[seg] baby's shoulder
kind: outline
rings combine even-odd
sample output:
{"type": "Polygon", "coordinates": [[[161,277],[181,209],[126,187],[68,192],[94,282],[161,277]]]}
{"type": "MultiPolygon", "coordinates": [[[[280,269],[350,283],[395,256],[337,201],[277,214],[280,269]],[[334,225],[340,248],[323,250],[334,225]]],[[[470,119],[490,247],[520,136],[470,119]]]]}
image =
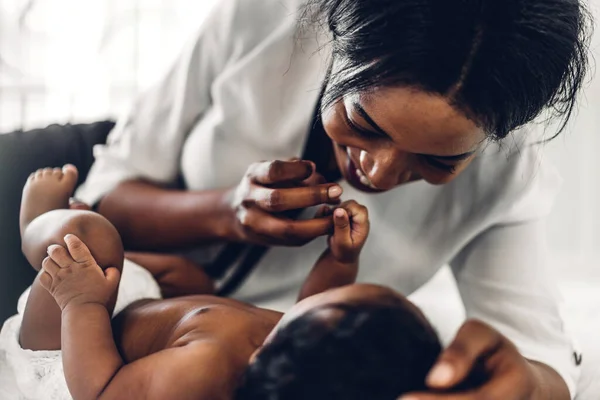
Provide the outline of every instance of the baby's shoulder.
{"type": "Polygon", "coordinates": [[[239,372],[236,367],[223,352],[223,348],[215,345],[209,341],[198,340],[181,347],[166,349],[137,363],[136,366],[144,376],[152,375],[148,399],[182,398],[198,398],[208,400],[222,400],[231,398],[239,372]]]}

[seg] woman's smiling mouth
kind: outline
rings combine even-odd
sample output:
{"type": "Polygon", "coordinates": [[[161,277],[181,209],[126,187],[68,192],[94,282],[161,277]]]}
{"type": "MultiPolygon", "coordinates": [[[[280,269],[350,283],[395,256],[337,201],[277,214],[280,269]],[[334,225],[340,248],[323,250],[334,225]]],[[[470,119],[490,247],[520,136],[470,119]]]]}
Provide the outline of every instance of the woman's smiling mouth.
{"type": "Polygon", "coordinates": [[[352,155],[352,150],[359,151],[357,149],[346,147],[346,151],[348,160],[348,177],[353,178],[351,184],[352,183],[360,189],[367,191],[380,191],[370,180],[360,166],[356,164],[353,160],[352,155]]]}

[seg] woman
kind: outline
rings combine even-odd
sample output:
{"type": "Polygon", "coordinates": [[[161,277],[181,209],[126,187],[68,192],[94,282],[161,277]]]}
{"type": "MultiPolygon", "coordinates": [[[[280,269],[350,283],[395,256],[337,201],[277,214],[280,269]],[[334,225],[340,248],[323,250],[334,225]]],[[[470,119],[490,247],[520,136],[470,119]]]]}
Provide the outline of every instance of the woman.
{"type": "Polygon", "coordinates": [[[419,0],[224,0],[219,5],[165,79],[139,100],[129,115],[113,131],[106,146],[97,147],[95,165],[76,197],[92,205],[116,225],[130,249],[160,251],[196,247],[212,242],[246,243],[274,246],[257,264],[244,286],[234,295],[242,300],[282,307],[293,302],[293,293],[324,246],[332,222],[328,217],[311,218],[313,209],[294,221],[285,212],[354,198],[369,209],[373,233],[363,253],[361,280],[390,285],[406,294],[416,290],[448,262],[452,267],[469,316],[483,322],[466,322],[428,377],[431,393],[414,394],[415,399],[567,399],[575,396],[579,363],[558,311],[556,289],[546,273],[544,224],[559,182],[553,170],[540,160],[538,141],[524,126],[546,110],[568,119],[586,69],[586,14],[577,0],[492,0],[483,2],[419,0]],[[487,372],[485,384],[473,391],[444,396],[435,390],[456,387],[477,365],[487,372]],[[298,156],[311,161],[256,162],[263,160],[287,160],[298,156]],[[186,190],[173,189],[181,178],[186,190]]]}

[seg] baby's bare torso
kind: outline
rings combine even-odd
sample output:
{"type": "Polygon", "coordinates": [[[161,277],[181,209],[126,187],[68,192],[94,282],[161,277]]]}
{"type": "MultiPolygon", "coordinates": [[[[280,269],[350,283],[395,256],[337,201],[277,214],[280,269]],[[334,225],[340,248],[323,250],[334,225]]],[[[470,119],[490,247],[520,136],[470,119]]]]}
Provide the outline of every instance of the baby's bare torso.
{"type": "MultiPolygon", "coordinates": [[[[131,363],[142,358],[166,349],[185,346],[198,342],[208,343],[219,351],[218,369],[225,369],[232,372],[232,379],[236,379],[245,369],[252,354],[263,342],[282,316],[279,312],[259,308],[233,300],[211,296],[197,295],[165,300],[141,300],[129,306],[113,319],[113,330],[116,343],[126,363],[131,363]]],[[[203,360],[197,360],[200,366],[203,360]]]]}

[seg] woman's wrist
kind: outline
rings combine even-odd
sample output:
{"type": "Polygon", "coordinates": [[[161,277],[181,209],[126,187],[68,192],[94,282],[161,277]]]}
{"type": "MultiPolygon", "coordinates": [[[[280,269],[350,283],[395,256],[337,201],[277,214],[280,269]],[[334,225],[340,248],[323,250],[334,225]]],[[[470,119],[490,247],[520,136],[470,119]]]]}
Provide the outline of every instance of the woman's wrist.
{"type": "MultiPolygon", "coordinates": [[[[235,189],[224,189],[219,192],[216,208],[209,219],[211,220],[212,230],[215,234],[215,238],[219,241],[234,242],[240,242],[242,239],[237,228],[236,215],[235,210],[232,205],[232,199],[235,189]]],[[[204,223],[201,220],[200,223],[204,223]]]]}
{"type": "Polygon", "coordinates": [[[527,360],[530,367],[535,378],[535,386],[531,400],[570,400],[571,398],[568,387],[563,379],[555,370],[548,366],[539,362],[527,360]]]}

